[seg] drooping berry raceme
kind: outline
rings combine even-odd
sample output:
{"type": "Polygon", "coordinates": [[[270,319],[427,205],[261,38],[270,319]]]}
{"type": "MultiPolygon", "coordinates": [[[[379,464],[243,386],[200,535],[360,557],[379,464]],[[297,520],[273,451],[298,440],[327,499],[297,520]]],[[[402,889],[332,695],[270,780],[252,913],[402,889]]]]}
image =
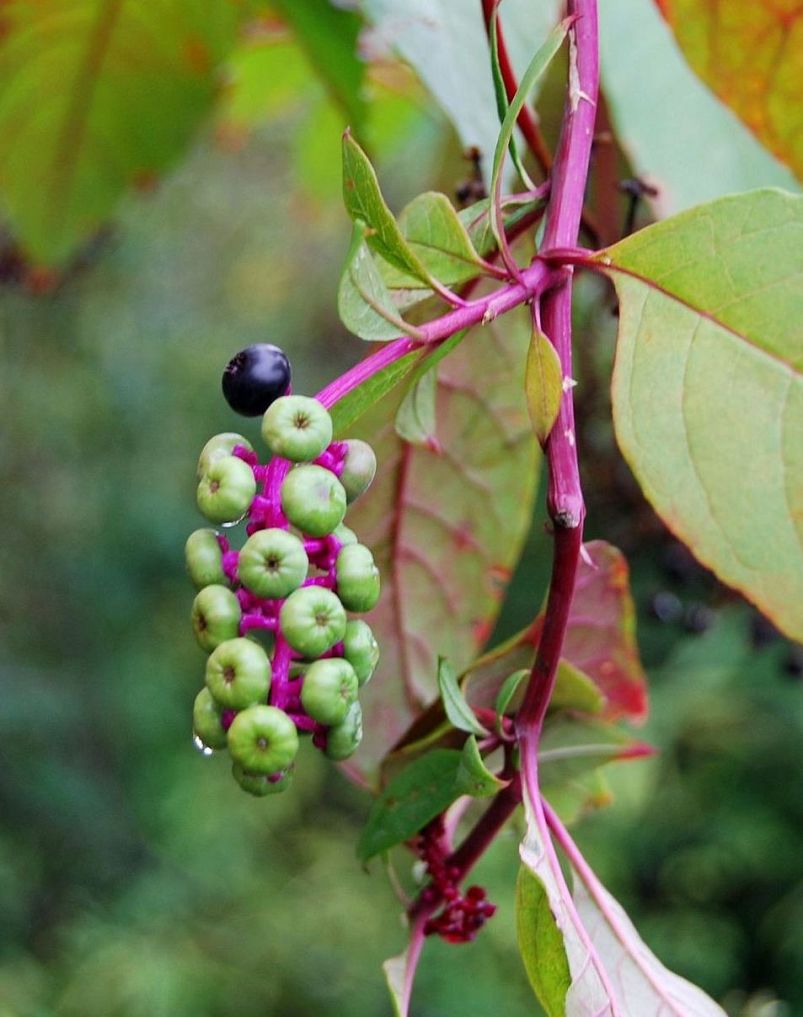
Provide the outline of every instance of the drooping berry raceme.
{"type": "Polygon", "coordinates": [[[232,758],[234,779],[246,791],[260,797],[283,791],[290,783],[300,735],[311,735],[313,743],[335,761],[347,759],[362,739],[362,714],[357,694],[376,668],[380,650],[369,624],[346,613],[370,611],[379,598],[379,574],[370,551],[343,522],[348,506],[368,488],[377,469],[374,453],[363,440],[333,441],[333,424],[327,409],[315,399],[289,394],[290,364],[280,349],[264,344],[247,348],[233,358],[224,372],[223,391],[231,407],[245,415],[264,413],[261,431],[272,457],[264,466],[246,438],[233,432],[213,436],[204,446],[198,462],[197,505],[209,521],[227,528],[244,521],[245,538],[237,550],[228,535],[209,527],[195,530],[186,541],[187,570],[197,592],[191,615],[198,644],[209,654],[203,687],[192,708],[195,743],[206,753],[227,748],[232,758]]]}

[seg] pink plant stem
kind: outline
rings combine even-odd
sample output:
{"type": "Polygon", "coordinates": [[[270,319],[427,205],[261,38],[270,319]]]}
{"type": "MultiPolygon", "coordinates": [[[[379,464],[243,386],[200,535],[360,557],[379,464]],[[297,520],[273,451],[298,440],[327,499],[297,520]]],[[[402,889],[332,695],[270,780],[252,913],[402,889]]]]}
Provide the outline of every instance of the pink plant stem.
{"type": "Polygon", "coordinates": [[[530,300],[550,284],[556,272],[541,261],[537,261],[521,272],[519,281],[496,290],[490,294],[469,302],[417,328],[421,338],[416,340],[405,337],[397,338],[366,358],[322,389],[315,397],[328,409],[381,370],[408,354],[443,341],[458,332],[483,322],[487,322],[530,300]]]}
{"type": "MultiPolygon", "coordinates": [[[[560,357],[564,382],[564,392],[558,417],[547,440],[545,449],[549,466],[548,511],[554,527],[553,565],[543,629],[527,690],[516,721],[522,756],[523,773],[530,799],[536,812],[541,808],[537,782],[537,753],[543,719],[551,696],[568,621],[582,541],[582,525],[585,512],[577,460],[572,392],[571,269],[566,268],[561,282],[542,296],[540,306],[542,327],[560,357]]],[[[552,181],[542,251],[575,246],[581,218],[594,129],[598,83],[598,40],[596,0],[568,0],[567,14],[576,19],[569,30],[569,86],[560,138],[552,173],[552,181]]]]}

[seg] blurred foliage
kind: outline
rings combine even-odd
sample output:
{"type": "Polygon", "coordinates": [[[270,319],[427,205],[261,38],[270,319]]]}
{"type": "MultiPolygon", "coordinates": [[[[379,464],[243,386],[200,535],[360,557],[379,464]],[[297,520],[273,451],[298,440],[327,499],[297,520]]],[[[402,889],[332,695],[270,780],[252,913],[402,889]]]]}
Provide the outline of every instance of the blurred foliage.
{"type": "MultiPolygon", "coordinates": [[[[237,426],[253,437],[257,426],[233,417],[219,396],[219,371],[232,353],[251,341],[280,343],[293,358],[297,390],[312,392],[363,353],[334,317],[337,274],[348,243],[346,215],[330,200],[342,116],[317,84],[261,105],[258,72],[248,115],[221,117],[176,173],[149,196],[129,199],[116,226],[99,234],[59,286],[40,296],[25,289],[35,282],[7,255],[0,301],[0,468],[4,538],[0,551],[0,1017],[262,1017],[364,1017],[390,1014],[379,963],[404,945],[398,907],[378,862],[365,875],[353,852],[369,799],[310,751],[291,794],[259,802],[238,793],[220,759],[202,760],[190,746],[189,715],[204,663],[187,623],[192,592],[183,575],[183,542],[198,520],[193,503],[195,457],[208,435],[237,426]]],[[[663,961],[702,985],[742,1017],[788,1017],[803,1010],[803,866],[798,843],[803,815],[801,656],[690,560],[648,511],[612,444],[606,382],[615,328],[611,294],[594,279],[579,285],[579,429],[590,508],[588,536],[614,539],[630,555],[644,658],[653,679],[652,719],[644,735],[662,750],[658,759],[610,769],[616,805],[587,818],[577,833],[591,860],[663,961]]],[[[514,943],[512,908],[518,844],[511,828],[476,873],[501,909],[479,939],[466,947],[428,943],[412,1010],[419,1017],[449,1014],[484,1017],[498,1009],[501,983],[510,1017],[535,1012],[514,943]]],[[[455,141],[401,71],[384,68],[385,110],[372,127],[384,184],[394,207],[435,182],[451,193],[468,172],[455,141]]],[[[496,639],[529,622],[545,586],[547,541],[539,509],[496,639]]],[[[626,204],[611,191],[600,198],[609,221],[622,221],[626,204]]]]}

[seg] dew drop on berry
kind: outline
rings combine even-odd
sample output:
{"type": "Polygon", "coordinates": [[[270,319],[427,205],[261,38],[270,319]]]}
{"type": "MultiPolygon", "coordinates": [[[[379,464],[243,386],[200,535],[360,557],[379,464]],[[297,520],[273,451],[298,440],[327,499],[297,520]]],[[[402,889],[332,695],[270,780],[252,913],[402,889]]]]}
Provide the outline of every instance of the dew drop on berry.
{"type": "Polygon", "coordinates": [[[206,745],[197,734],[193,734],[192,740],[195,748],[205,757],[209,757],[213,755],[213,749],[206,745]]]}

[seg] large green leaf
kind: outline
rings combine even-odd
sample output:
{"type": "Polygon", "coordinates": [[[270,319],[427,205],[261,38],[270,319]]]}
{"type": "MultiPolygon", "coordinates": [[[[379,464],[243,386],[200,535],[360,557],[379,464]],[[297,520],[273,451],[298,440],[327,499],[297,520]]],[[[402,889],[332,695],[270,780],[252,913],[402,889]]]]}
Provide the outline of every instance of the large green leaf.
{"type": "Polygon", "coordinates": [[[347,433],[372,442],[380,465],[372,490],[356,503],[346,519],[373,550],[384,581],[379,605],[367,618],[376,631],[382,654],[376,674],[361,694],[366,716],[366,736],[356,762],[370,771],[404,730],[416,712],[436,696],[437,657],[447,657],[459,671],[465,668],[487,639],[500,606],[500,599],[530,524],[538,462],[523,393],[523,373],[529,334],[529,315],[523,309],[492,325],[473,329],[439,366],[436,423],[437,447],[421,448],[402,442],[393,425],[402,393],[389,397],[363,415],[347,433]]]}
{"type": "Polygon", "coordinates": [[[145,4],[131,0],[63,0],[59,3],[32,3],[14,0],[3,5],[3,30],[0,36],[0,134],[4,138],[0,160],[0,202],[15,234],[29,256],[36,262],[61,265],[109,216],[127,188],[152,181],[182,153],[208,111],[216,94],[218,68],[233,46],[242,9],[230,0],[153,0],[145,4]]]}
{"type": "Polygon", "coordinates": [[[519,949],[526,972],[535,993],[549,1017],[565,1017],[565,1001],[571,978],[563,938],[550,908],[549,899],[543,881],[530,869],[522,864],[519,873],[516,890],[516,915],[519,949]]]}
{"type": "Polygon", "coordinates": [[[618,442],[645,493],[666,523],[723,581],[739,589],[792,638],[803,639],[803,271],[803,199],[770,189],[717,200],[645,230],[599,254],[599,261],[616,286],[621,306],[613,389],[614,418],[618,442]]]}
{"type": "Polygon", "coordinates": [[[803,36],[800,29],[803,5],[799,0],[790,0],[782,5],[770,0],[754,0],[748,4],[740,0],[657,0],[658,6],[671,26],[680,46],[693,69],[739,116],[768,149],[795,170],[799,178],[803,175],[803,133],[799,127],[803,118],[803,62],[800,58],[803,36]]]}
{"type": "MultiPolygon", "coordinates": [[[[664,216],[729,193],[764,186],[797,187],[793,175],[770,155],[735,115],[712,95],[686,63],[654,4],[646,0],[618,0],[600,5],[601,74],[604,91],[617,133],[636,171],[660,189],[655,205],[664,216]]],[[[746,9],[754,5],[734,0],[746,9]]]]}

